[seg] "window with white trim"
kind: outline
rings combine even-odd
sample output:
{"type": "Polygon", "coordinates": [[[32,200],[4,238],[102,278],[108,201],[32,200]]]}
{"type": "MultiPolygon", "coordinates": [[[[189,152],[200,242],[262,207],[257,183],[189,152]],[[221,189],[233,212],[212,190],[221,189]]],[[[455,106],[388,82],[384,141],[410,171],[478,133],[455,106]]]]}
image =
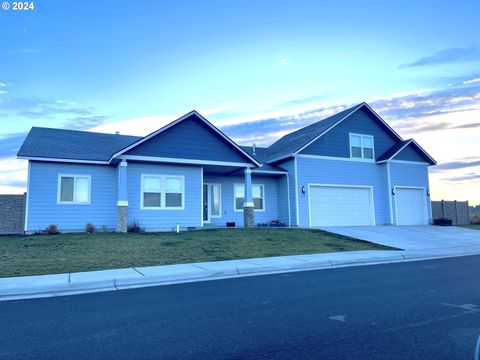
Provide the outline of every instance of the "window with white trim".
{"type": "Polygon", "coordinates": [[[183,209],[184,205],[184,176],[154,175],[146,175],[142,175],[141,194],[141,209],[183,209]]]}
{"type": "Polygon", "coordinates": [[[91,181],[91,177],[86,175],[59,175],[58,192],[57,198],[59,204],[90,204],[91,181]]]}
{"type": "Polygon", "coordinates": [[[374,159],[374,149],[373,136],[369,135],[350,134],[350,150],[351,158],[368,159],[374,159]]]}
{"type": "MultiPolygon", "coordinates": [[[[254,205],[254,209],[260,211],[264,210],[264,184],[252,184],[252,196],[254,205]]],[[[235,211],[239,211],[243,210],[244,196],[244,184],[235,184],[234,195],[235,193],[235,211]]]]}

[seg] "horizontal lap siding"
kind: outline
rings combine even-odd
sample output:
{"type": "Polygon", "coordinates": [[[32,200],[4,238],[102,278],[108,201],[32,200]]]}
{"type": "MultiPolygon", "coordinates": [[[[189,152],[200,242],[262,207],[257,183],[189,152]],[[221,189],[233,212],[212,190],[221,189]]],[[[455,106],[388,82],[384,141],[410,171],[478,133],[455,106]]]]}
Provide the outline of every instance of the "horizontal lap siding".
{"type": "Polygon", "coordinates": [[[166,130],[125,153],[127,155],[149,156],[188,159],[196,159],[216,161],[239,162],[252,162],[249,159],[241,155],[238,150],[196,117],[193,116],[166,130]]]}
{"type": "Polygon", "coordinates": [[[356,112],[331,130],[319,139],[310,145],[301,152],[303,154],[350,158],[349,133],[354,133],[374,136],[374,144],[375,158],[379,157],[394,145],[398,140],[386,130],[374,116],[362,108],[356,112]]]}
{"type": "Polygon", "coordinates": [[[388,191],[386,165],[378,165],[374,163],[351,161],[328,160],[307,158],[297,158],[298,176],[299,206],[300,227],[309,227],[308,190],[308,184],[325,184],[346,185],[369,186],[373,187],[374,194],[375,220],[377,225],[385,224],[389,223],[389,216],[388,191]],[[305,195],[300,192],[302,186],[305,186],[305,195]]]}
{"type": "MultiPolygon", "coordinates": [[[[219,226],[225,226],[227,222],[235,221],[236,226],[243,226],[243,211],[234,211],[234,184],[244,184],[244,176],[227,176],[229,177],[204,174],[204,183],[212,183],[221,184],[221,194],[222,202],[221,207],[222,213],[221,218],[212,218],[210,223],[219,226]]],[[[265,211],[254,211],[255,224],[269,222],[269,221],[278,219],[277,202],[277,181],[275,178],[263,177],[252,175],[252,184],[264,184],[265,188],[265,211]]]]}
{"type": "Polygon", "coordinates": [[[393,159],[398,160],[414,161],[419,162],[425,162],[426,160],[423,156],[419,154],[417,150],[415,150],[411,144],[404,149],[393,159]]]}
{"type": "MultiPolygon", "coordinates": [[[[421,187],[429,190],[428,166],[426,165],[416,164],[398,163],[393,162],[390,164],[391,182],[392,187],[398,186],[402,186],[421,187]]],[[[431,222],[431,211],[430,198],[427,196],[426,198],[429,221],[431,222]]],[[[393,202],[393,210],[394,220],[396,216],[395,211],[395,205],[393,202]]],[[[395,199],[395,196],[392,197],[395,199]]]]}
{"type": "Polygon", "coordinates": [[[287,176],[283,175],[277,179],[277,207],[278,219],[282,222],[288,226],[289,225],[289,217],[288,194],[288,190],[289,192],[288,185],[287,176]]]}
{"type": "Polygon", "coordinates": [[[27,231],[43,230],[50,224],[57,224],[59,231],[84,231],[87,222],[92,222],[99,230],[104,226],[108,229],[114,229],[116,224],[117,180],[117,172],[115,167],[96,165],[67,164],[55,163],[31,162],[28,201],[28,218],[27,231]],[[57,204],[58,174],[91,175],[91,203],[87,205],[63,204],[57,204]]]}
{"type": "Polygon", "coordinates": [[[128,162],[128,197],[129,205],[128,214],[129,224],[136,220],[148,231],[163,230],[173,230],[178,223],[181,228],[192,227],[202,227],[201,218],[201,167],[197,166],[186,166],[164,165],[137,163],[128,162]],[[141,190],[141,174],[170,175],[179,175],[185,177],[184,206],[184,210],[143,210],[140,208],[141,190]]]}

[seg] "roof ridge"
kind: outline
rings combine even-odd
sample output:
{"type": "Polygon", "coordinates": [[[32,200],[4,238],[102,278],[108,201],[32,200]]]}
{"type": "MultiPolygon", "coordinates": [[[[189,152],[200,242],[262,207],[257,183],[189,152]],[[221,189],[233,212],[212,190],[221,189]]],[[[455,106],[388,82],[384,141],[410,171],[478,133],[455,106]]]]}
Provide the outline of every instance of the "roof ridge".
{"type": "Polygon", "coordinates": [[[82,133],[92,134],[105,135],[117,136],[132,137],[142,138],[143,136],[124,134],[108,133],[92,131],[82,130],[73,129],[57,128],[50,127],[32,126],[31,129],[41,129],[53,131],[64,131],[82,133]]]}

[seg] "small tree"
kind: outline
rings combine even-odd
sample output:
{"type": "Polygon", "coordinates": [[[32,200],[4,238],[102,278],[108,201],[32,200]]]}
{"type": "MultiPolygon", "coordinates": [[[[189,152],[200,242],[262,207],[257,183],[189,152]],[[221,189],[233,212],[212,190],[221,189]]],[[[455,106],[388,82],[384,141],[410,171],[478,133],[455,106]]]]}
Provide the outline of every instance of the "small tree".
{"type": "Polygon", "coordinates": [[[45,231],[47,235],[55,235],[59,234],[59,232],[56,224],[49,224],[45,231]]]}
{"type": "Polygon", "coordinates": [[[86,232],[89,234],[91,234],[95,232],[95,226],[91,223],[90,222],[86,224],[86,232]]]}

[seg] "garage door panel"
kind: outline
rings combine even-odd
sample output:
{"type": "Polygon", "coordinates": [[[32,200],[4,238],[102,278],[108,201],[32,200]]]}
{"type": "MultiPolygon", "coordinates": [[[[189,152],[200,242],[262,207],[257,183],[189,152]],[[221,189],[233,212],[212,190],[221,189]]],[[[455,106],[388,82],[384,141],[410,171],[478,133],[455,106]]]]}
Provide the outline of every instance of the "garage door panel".
{"type": "Polygon", "coordinates": [[[395,193],[397,219],[397,225],[426,225],[428,221],[426,215],[426,201],[424,189],[406,188],[397,187],[395,193]]]}
{"type": "Polygon", "coordinates": [[[374,225],[372,220],[373,214],[373,206],[372,201],[371,188],[351,187],[325,186],[312,186],[310,188],[310,208],[311,226],[351,226],[374,225]]]}

